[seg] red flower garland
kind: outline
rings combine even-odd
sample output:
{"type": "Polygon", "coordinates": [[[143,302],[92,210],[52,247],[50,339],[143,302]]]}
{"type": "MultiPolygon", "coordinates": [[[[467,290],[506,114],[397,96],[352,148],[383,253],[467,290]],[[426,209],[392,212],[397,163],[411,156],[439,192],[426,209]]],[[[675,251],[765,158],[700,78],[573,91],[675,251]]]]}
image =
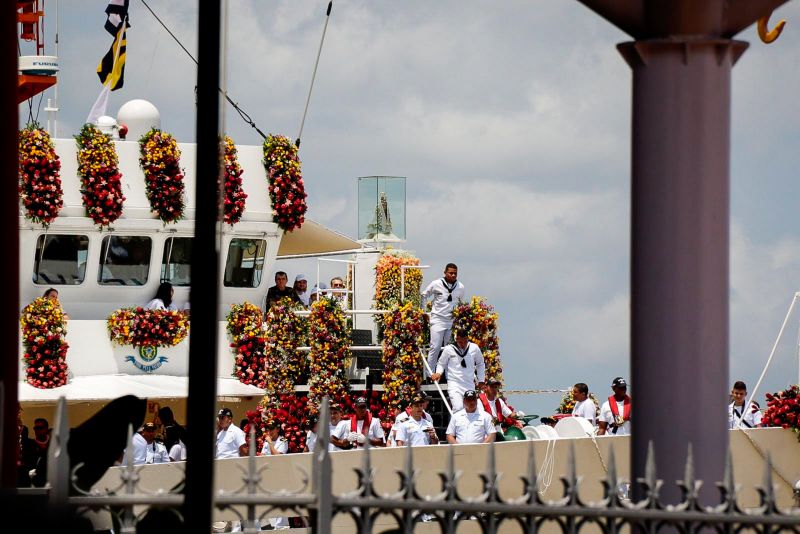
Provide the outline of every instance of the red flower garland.
{"type": "Polygon", "coordinates": [[[26,379],[28,383],[37,388],[47,389],[62,386],[67,383],[68,367],[65,360],[67,353],[68,345],[64,340],[66,333],[66,324],[61,306],[57,302],[40,296],[23,309],[20,321],[22,328],[22,340],[25,350],[23,358],[27,365],[26,374],[26,379]]]}
{"type": "Polygon", "coordinates": [[[121,181],[122,176],[118,168],[118,159],[113,141],[109,135],[104,134],[97,128],[90,124],[85,124],[75,138],[79,149],[77,156],[78,162],[78,172],[81,176],[81,190],[83,203],[90,218],[101,227],[108,227],[122,215],[125,198],[122,192],[121,181]]]}
{"type": "Polygon", "coordinates": [[[269,371],[266,375],[266,383],[265,388],[268,392],[277,393],[285,393],[294,391],[295,385],[307,369],[307,359],[305,353],[301,353],[296,350],[307,337],[307,321],[302,317],[295,315],[294,310],[301,307],[289,297],[284,297],[272,305],[265,316],[266,344],[266,367],[269,371]]]}
{"type": "Polygon", "coordinates": [[[234,366],[234,374],[241,383],[255,386],[261,388],[265,387],[267,379],[266,375],[267,371],[266,341],[262,327],[262,317],[261,310],[256,306],[248,302],[238,305],[232,305],[227,318],[227,329],[235,355],[234,366]]]}
{"type": "Polygon", "coordinates": [[[176,142],[172,135],[153,128],[140,138],[140,165],[144,173],[146,185],[146,194],[152,210],[165,224],[182,220],[185,207],[183,196],[184,192],[183,176],[180,166],[180,151],[176,142]]]}
{"type": "Polygon", "coordinates": [[[337,402],[346,395],[349,389],[349,382],[347,376],[347,364],[352,355],[349,346],[349,331],[345,317],[337,300],[329,297],[324,297],[312,304],[309,319],[309,342],[310,346],[309,363],[309,397],[316,408],[324,396],[328,396],[332,402],[337,402]]]}
{"type": "Polygon", "coordinates": [[[111,341],[121,345],[164,347],[175,346],[184,340],[189,334],[189,324],[188,317],[184,312],[168,310],[147,310],[140,307],[136,308],[126,308],[115,311],[107,319],[107,327],[111,341]]]}
{"type": "Polygon", "coordinates": [[[263,163],[267,172],[268,188],[273,209],[273,220],[283,230],[289,232],[301,227],[304,222],[304,216],[307,210],[306,195],[302,178],[300,161],[297,155],[297,147],[288,137],[270,134],[263,144],[264,158],[263,163]]]}
{"type": "Polygon", "coordinates": [[[50,136],[46,131],[34,123],[19,131],[19,194],[25,208],[27,218],[46,227],[56,218],[63,205],[63,193],[59,173],[61,165],[50,136]]]}
{"type": "Polygon", "coordinates": [[[503,370],[499,352],[499,340],[497,334],[497,327],[498,315],[492,305],[488,304],[484,298],[473,296],[469,303],[460,302],[454,307],[453,314],[454,319],[453,332],[465,328],[469,333],[469,340],[479,346],[484,356],[486,380],[494,379],[503,381],[503,370]]]}
{"type": "Polygon", "coordinates": [[[762,424],[766,427],[781,427],[787,429],[791,429],[798,437],[800,441],[800,387],[794,384],[785,390],[772,394],[767,394],[767,408],[762,417],[762,424]]]}
{"type": "Polygon", "coordinates": [[[226,135],[223,140],[224,150],[224,189],[225,193],[223,203],[223,212],[224,222],[232,226],[240,221],[245,209],[247,195],[242,188],[242,180],[241,176],[243,172],[238,162],[237,150],[231,138],[226,135]]]}
{"type": "Polygon", "coordinates": [[[383,376],[384,390],[381,400],[386,408],[382,421],[391,425],[400,409],[400,403],[409,401],[421,388],[423,372],[420,349],[424,341],[427,330],[427,319],[422,309],[416,306],[410,301],[406,301],[402,306],[396,305],[383,318],[384,331],[383,336],[382,359],[384,366],[383,376]]]}

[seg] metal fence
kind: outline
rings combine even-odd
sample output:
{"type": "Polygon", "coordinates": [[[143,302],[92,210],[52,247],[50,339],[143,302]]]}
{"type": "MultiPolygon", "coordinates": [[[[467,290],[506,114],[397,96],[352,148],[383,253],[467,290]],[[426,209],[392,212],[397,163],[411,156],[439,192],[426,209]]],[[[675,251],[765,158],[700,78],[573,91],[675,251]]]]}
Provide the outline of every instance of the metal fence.
{"type": "MultiPolygon", "coordinates": [[[[321,408],[318,439],[310,473],[303,473],[301,487],[272,491],[261,486],[266,465],[259,468],[255,460],[256,440],[251,431],[248,466],[242,469],[242,486],[235,491],[221,492],[214,497],[217,510],[226,510],[238,517],[244,532],[256,532],[268,516],[275,516],[277,511],[288,510],[301,517],[310,531],[321,534],[331,532],[334,520],[341,515],[350,516],[361,534],[372,533],[378,516],[391,516],[396,524],[394,531],[412,532],[423,522],[430,522],[442,532],[454,533],[462,522],[474,523],[485,533],[496,533],[505,523],[515,523],[521,532],[534,533],[545,527],[571,534],[585,529],[614,533],[625,527],[651,532],[667,529],[689,533],[710,528],[720,532],[750,530],[761,533],[784,532],[800,533],[800,487],[795,487],[795,506],[790,509],[779,509],[776,503],[771,461],[767,458],[757,507],[743,509],[737,501],[738,488],[733,479],[732,459],[729,452],[724,480],[717,484],[720,497],[718,505],[702,505],[698,496],[701,482],[695,479],[691,448],[687,457],[684,478],[678,485],[682,501],[675,505],[664,505],[660,497],[662,482],[658,477],[651,443],[645,478],[637,481],[644,497],[636,502],[631,501],[624,490],[627,482],[618,478],[612,447],[602,497],[598,502],[584,502],[579,495],[580,479],[577,475],[574,446],[570,452],[561,498],[551,501],[542,500],[533,445],[528,448],[527,471],[521,475],[523,494],[513,498],[502,498],[498,490],[501,474],[496,470],[494,444],[488,445],[487,466],[481,475],[482,489],[478,496],[467,498],[459,493],[458,482],[462,472],[456,470],[454,448],[449,446],[447,468],[439,473],[441,488],[437,495],[421,495],[417,489],[417,476],[411,447],[406,447],[404,468],[396,470],[400,480],[399,490],[390,494],[379,493],[375,488],[376,472],[372,465],[369,447],[364,451],[362,465],[356,469],[357,485],[356,490],[341,494],[333,493],[331,456],[329,450],[329,406],[326,398],[321,408]]],[[[81,491],[74,482],[79,465],[70,470],[64,438],[67,434],[66,403],[61,400],[53,437],[48,476],[48,489],[51,506],[70,506],[78,513],[107,509],[117,517],[121,534],[135,532],[137,522],[144,512],[135,513],[143,507],[169,508],[179,514],[184,500],[182,483],[172,488],[148,492],[139,487],[141,466],[132,465],[131,435],[128,442],[128,465],[122,470],[119,486],[108,490],[81,491]]]]}

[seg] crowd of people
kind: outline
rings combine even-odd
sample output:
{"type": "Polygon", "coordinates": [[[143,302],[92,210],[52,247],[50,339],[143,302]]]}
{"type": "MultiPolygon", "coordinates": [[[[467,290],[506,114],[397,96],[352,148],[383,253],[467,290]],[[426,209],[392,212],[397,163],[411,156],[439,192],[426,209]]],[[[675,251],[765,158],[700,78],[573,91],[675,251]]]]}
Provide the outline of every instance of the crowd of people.
{"type": "Polygon", "coordinates": [[[265,299],[265,310],[277,303],[280,299],[288,297],[300,306],[307,308],[323,296],[330,296],[338,300],[346,308],[348,303],[347,292],[343,278],[337,276],[330,280],[330,288],[326,283],[322,282],[308,290],[308,280],[304,274],[296,275],[292,286],[288,286],[288,274],[282,270],[275,273],[275,285],[268,289],[265,299]]]}

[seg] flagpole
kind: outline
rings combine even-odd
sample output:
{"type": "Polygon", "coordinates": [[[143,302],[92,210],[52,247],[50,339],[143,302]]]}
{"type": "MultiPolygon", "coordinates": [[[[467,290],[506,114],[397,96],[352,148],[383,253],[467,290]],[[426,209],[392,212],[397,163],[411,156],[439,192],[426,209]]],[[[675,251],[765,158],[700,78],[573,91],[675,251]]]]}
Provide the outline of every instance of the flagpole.
{"type": "Polygon", "coordinates": [[[87,117],[86,122],[92,124],[101,116],[106,115],[107,111],[109,93],[110,93],[114,70],[118,61],[123,40],[125,39],[125,34],[128,18],[127,13],[121,23],[115,38],[116,44],[111,70],[104,83],[100,93],[87,117]]]}

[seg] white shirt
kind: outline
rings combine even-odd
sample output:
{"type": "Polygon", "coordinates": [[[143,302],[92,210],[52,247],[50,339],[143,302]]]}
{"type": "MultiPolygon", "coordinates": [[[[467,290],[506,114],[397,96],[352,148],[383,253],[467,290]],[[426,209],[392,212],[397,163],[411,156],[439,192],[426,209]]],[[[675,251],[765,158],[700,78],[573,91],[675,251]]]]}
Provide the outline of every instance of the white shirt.
{"type": "MultiPolygon", "coordinates": [[[[387,442],[389,446],[393,446],[394,442],[397,438],[396,436],[400,425],[402,423],[410,418],[410,414],[405,410],[401,410],[397,415],[394,422],[389,434],[387,438],[387,442]]],[[[433,421],[431,415],[427,412],[423,411],[423,416],[428,422],[433,427],[433,421]]]]}
{"type": "Polygon", "coordinates": [[[428,298],[432,299],[432,308],[430,314],[430,324],[434,323],[452,325],[453,319],[452,311],[458,300],[463,299],[465,292],[464,285],[458,280],[451,286],[452,292],[450,292],[443,278],[441,278],[431,282],[426,288],[423,293],[423,307],[428,298]],[[452,296],[452,300],[448,301],[448,296],[452,296]]]}
{"type": "Polygon", "coordinates": [[[295,291],[299,300],[303,303],[304,306],[308,307],[309,305],[310,297],[310,293],[309,291],[305,291],[301,293],[296,291],[295,291]]]}
{"type": "MultiPolygon", "coordinates": [[[[276,450],[280,454],[288,454],[288,442],[283,436],[279,436],[275,441],[273,445],[276,450]]],[[[268,442],[265,440],[261,451],[261,455],[272,455],[272,453],[268,442]]]]}
{"type": "MultiPolygon", "coordinates": [[[[612,424],[616,421],[610,407],[609,401],[606,401],[602,406],[600,416],[598,421],[604,421],[609,424],[606,430],[606,435],[616,436],[631,435],[631,424],[630,420],[624,422],[622,426],[618,427],[616,433],[613,432],[612,424]]],[[[617,401],[617,408],[620,416],[624,415],[624,401],[617,401]]]]}
{"type": "MultiPolygon", "coordinates": [[[[751,409],[746,412],[739,427],[745,429],[750,428],[754,428],[761,424],[762,420],[762,415],[755,404],[751,403],[750,405],[751,409]]],[[[729,429],[737,428],[736,424],[741,416],[743,406],[738,406],[734,407],[733,401],[728,407],[729,429]]]]}
{"type": "MultiPolygon", "coordinates": [[[[371,420],[366,438],[372,440],[380,440],[385,442],[385,434],[381,426],[379,418],[373,416],[371,420]]],[[[356,422],[356,432],[361,434],[365,420],[360,420],[356,422]]],[[[348,435],[350,432],[350,421],[348,418],[348,435]]],[[[359,448],[364,446],[359,443],[355,443],[359,448]]]]}
{"type": "Polygon", "coordinates": [[[239,457],[239,447],[247,442],[244,432],[232,423],[226,430],[220,430],[217,435],[216,450],[216,459],[239,457]]]}
{"type": "Polygon", "coordinates": [[[472,342],[468,342],[465,356],[463,359],[467,367],[461,367],[462,358],[459,354],[460,349],[454,344],[447,345],[443,350],[439,358],[436,368],[437,373],[447,372],[448,390],[456,390],[462,392],[470,389],[474,389],[476,373],[478,383],[484,382],[485,376],[485,362],[480,348],[472,342]]]}
{"type": "Polygon", "coordinates": [[[186,461],[186,448],[184,443],[180,439],[177,443],[172,446],[169,452],[169,457],[171,461],[186,461]]]}
{"type": "Polygon", "coordinates": [[[476,411],[469,413],[464,410],[460,410],[453,415],[448,426],[446,434],[454,436],[459,444],[464,443],[482,443],[487,436],[492,433],[496,433],[496,430],[489,415],[476,409],[476,411]]]}
{"type": "MultiPolygon", "coordinates": [[[[487,395],[490,412],[486,412],[479,396],[477,411],[487,413],[493,420],[497,418],[496,405],[497,397],[493,400],[489,400],[487,395]]],[[[503,416],[507,417],[514,413],[502,398],[499,398],[500,409],[503,416]]],[[[495,427],[496,431],[501,432],[502,430],[502,425],[498,423],[495,427]]]]}
{"type": "Polygon", "coordinates": [[[167,463],[170,461],[168,453],[165,446],[157,441],[153,441],[152,443],[146,445],[146,457],[145,464],[167,463]]]}
{"type": "MultiPolygon", "coordinates": [[[[340,440],[346,440],[347,436],[350,431],[350,423],[349,419],[345,420],[343,419],[336,425],[330,425],[330,436],[335,437],[340,440]]],[[[329,442],[329,451],[337,451],[344,450],[335,445],[331,442],[329,442]]]]}
{"type": "Polygon", "coordinates": [[[396,438],[397,441],[402,441],[404,446],[409,443],[413,446],[417,446],[430,445],[430,438],[427,430],[433,428],[432,423],[428,421],[425,417],[421,417],[419,421],[415,420],[413,417],[409,417],[400,423],[399,422],[396,438]]]}
{"type": "MultiPolygon", "coordinates": [[[[147,443],[144,437],[141,434],[137,433],[132,436],[133,456],[133,461],[134,465],[138,465],[146,463],[147,453],[147,443]]],[[[127,459],[127,454],[124,455],[123,465],[126,465],[127,459]]]]}
{"type": "MultiPolygon", "coordinates": [[[[572,414],[573,416],[582,417],[588,420],[592,425],[596,425],[596,405],[591,398],[588,397],[584,400],[575,403],[572,414]]],[[[620,411],[620,415],[624,412],[620,411]]]]}
{"type": "Polygon", "coordinates": [[[174,311],[177,309],[173,303],[167,308],[164,303],[162,299],[158,298],[154,298],[145,305],[143,309],[150,310],[167,310],[174,311]]]}
{"type": "Polygon", "coordinates": [[[306,439],[306,446],[309,452],[314,452],[314,448],[316,444],[317,438],[317,434],[308,429],[306,439]]]}

